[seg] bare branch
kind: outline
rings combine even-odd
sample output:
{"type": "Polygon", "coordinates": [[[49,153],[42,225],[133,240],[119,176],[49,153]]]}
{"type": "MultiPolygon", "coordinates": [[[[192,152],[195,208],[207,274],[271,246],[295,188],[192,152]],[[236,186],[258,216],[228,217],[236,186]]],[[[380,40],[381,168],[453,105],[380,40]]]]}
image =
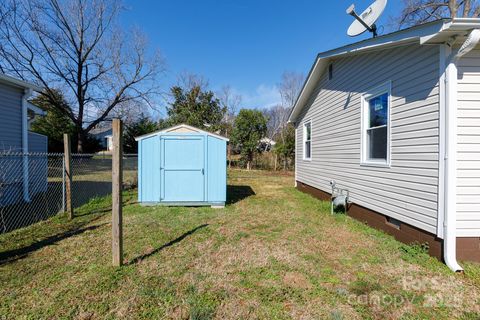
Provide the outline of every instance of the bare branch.
{"type": "Polygon", "coordinates": [[[303,74],[292,72],[284,72],[282,75],[281,81],[278,86],[282,100],[283,107],[288,108],[292,108],[298,96],[303,84],[304,78],[303,74]]]}
{"type": "Polygon", "coordinates": [[[399,28],[412,26],[435,20],[444,18],[467,17],[476,17],[480,16],[480,4],[478,4],[478,0],[403,0],[403,9],[400,15],[394,18],[394,24],[399,28]]]}
{"type": "Polygon", "coordinates": [[[465,5],[464,0],[459,3],[455,0],[403,0],[403,9],[399,16],[395,18],[395,23],[399,28],[416,25],[439,19],[452,17],[456,16],[459,7],[465,5]]]}
{"type": "Polygon", "coordinates": [[[227,85],[222,87],[220,91],[216,94],[220,101],[222,107],[226,109],[227,111],[225,115],[226,117],[226,122],[232,124],[235,116],[241,103],[242,99],[241,95],[235,93],[231,87],[227,85]]]}
{"type": "Polygon", "coordinates": [[[196,74],[188,72],[189,71],[182,71],[178,76],[177,82],[177,86],[190,90],[195,87],[199,87],[202,91],[206,90],[209,86],[209,82],[206,78],[201,75],[196,74]]]}
{"type": "Polygon", "coordinates": [[[463,3],[463,10],[462,17],[469,17],[471,9],[471,0],[464,0],[460,5],[463,3]]]}
{"type": "Polygon", "coordinates": [[[480,4],[478,5],[477,5],[473,12],[472,17],[480,17],[480,4]]]}
{"type": "Polygon", "coordinates": [[[121,7],[121,0],[5,0],[0,3],[0,71],[37,83],[46,89],[42,94],[59,110],[70,117],[82,136],[103,120],[118,106],[128,101],[152,101],[160,92],[158,78],[163,71],[164,62],[158,54],[147,54],[147,41],[139,31],[124,33],[116,27],[121,7]],[[67,105],[55,101],[55,91],[60,91],[65,98],[67,105]],[[91,113],[92,109],[97,116],[92,118],[91,113]]]}

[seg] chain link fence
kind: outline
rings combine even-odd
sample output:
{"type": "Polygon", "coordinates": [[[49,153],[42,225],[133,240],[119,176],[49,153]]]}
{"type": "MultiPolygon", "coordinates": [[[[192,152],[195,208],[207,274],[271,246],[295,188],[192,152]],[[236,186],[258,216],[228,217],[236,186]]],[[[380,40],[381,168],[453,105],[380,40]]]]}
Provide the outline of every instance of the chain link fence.
{"type": "MultiPolygon", "coordinates": [[[[33,153],[29,154],[13,153],[0,154],[0,233],[5,233],[44,220],[66,210],[65,169],[64,154],[44,153],[33,153]]],[[[73,207],[77,208],[88,202],[93,198],[105,196],[111,194],[112,186],[112,160],[110,155],[86,154],[71,154],[72,181],[71,194],[73,207]]],[[[137,186],[137,154],[125,154],[123,160],[124,187],[133,188],[137,186]]]]}

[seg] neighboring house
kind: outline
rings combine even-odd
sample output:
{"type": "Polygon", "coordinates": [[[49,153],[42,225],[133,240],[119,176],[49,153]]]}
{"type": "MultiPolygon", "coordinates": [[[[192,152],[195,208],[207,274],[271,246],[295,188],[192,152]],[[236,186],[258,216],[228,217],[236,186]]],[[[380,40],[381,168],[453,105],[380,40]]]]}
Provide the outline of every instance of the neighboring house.
{"type": "Polygon", "coordinates": [[[480,44],[480,19],[448,19],[425,24],[324,52],[318,55],[288,120],[296,127],[296,184],[299,189],[329,200],[332,180],[340,187],[350,190],[348,214],[392,234],[398,239],[405,242],[429,243],[430,254],[443,258],[452,270],[461,270],[456,259],[480,261],[480,44]]]}
{"type": "Polygon", "coordinates": [[[276,144],[277,143],[273,140],[267,137],[265,137],[259,140],[259,146],[262,151],[271,151],[276,144]]]}
{"type": "Polygon", "coordinates": [[[0,167],[0,206],[8,205],[16,202],[21,199],[29,202],[33,195],[41,191],[45,191],[47,187],[47,163],[46,159],[47,145],[47,137],[29,131],[29,119],[33,118],[35,114],[45,114],[42,110],[26,101],[36,91],[42,91],[38,86],[1,74],[0,75],[0,154],[1,158],[0,167]]]}
{"type": "Polygon", "coordinates": [[[112,149],[112,131],[111,124],[107,126],[97,127],[95,128],[90,131],[90,134],[100,142],[100,144],[105,151],[111,151],[112,149]]]}

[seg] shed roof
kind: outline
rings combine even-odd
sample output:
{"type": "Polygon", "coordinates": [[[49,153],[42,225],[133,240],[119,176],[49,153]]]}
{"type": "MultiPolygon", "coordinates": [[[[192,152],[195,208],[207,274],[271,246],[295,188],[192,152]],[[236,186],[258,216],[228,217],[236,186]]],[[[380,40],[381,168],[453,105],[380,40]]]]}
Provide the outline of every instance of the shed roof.
{"type": "Polygon", "coordinates": [[[401,44],[416,43],[423,45],[442,44],[452,40],[467,36],[471,30],[480,28],[480,18],[458,18],[454,19],[443,19],[408,28],[388,34],[373,38],[368,39],[334,49],[318,54],[289,116],[289,122],[295,122],[324,71],[328,66],[330,59],[339,57],[352,55],[365,52],[380,50],[397,46],[401,44]]]}
{"type": "Polygon", "coordinates": [[[163,133],[170,133],[179,132],[179,130],[183,129],[187,130],[183,132],[195,132],[204,134],[215,137],[222,140],[229,141],[229,139],[220,135],[200,129],[186,124],[181,124],[179,125],[178,125],[161,130],[157,131],[147,134],[136,137],[135,140],[137,141],[153,136],[163,133]]]}

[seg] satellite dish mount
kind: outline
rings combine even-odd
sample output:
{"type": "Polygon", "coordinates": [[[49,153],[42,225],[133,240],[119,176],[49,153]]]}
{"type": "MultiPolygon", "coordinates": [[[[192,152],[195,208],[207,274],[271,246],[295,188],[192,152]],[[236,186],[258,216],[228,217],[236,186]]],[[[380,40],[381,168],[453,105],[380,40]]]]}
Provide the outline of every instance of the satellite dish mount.
{"type": "Polygon", "coordinates": [[[360,14],[355,13],[355,6],[353,3],[346,11],[347,14],[352,16],[356,19],[350,26],[347,32],[348,35],[353,37],[361,34],[366,31],[368,31],[372,34],[374,38],[378,36],[376,22],[385,9],[388,0],[377,0],[372,4],[364,11],[360,14]]]}
{"type": "Polygon", "coordinates": [[[365,29],[372,33],[374,38],[377,37],[377,28],[375,23],[373,23],[370,27],[355,11],[355,6],[353,3],[347,10],[347,14],[351,15],[352,16],[365,27],[365,29]]]}

